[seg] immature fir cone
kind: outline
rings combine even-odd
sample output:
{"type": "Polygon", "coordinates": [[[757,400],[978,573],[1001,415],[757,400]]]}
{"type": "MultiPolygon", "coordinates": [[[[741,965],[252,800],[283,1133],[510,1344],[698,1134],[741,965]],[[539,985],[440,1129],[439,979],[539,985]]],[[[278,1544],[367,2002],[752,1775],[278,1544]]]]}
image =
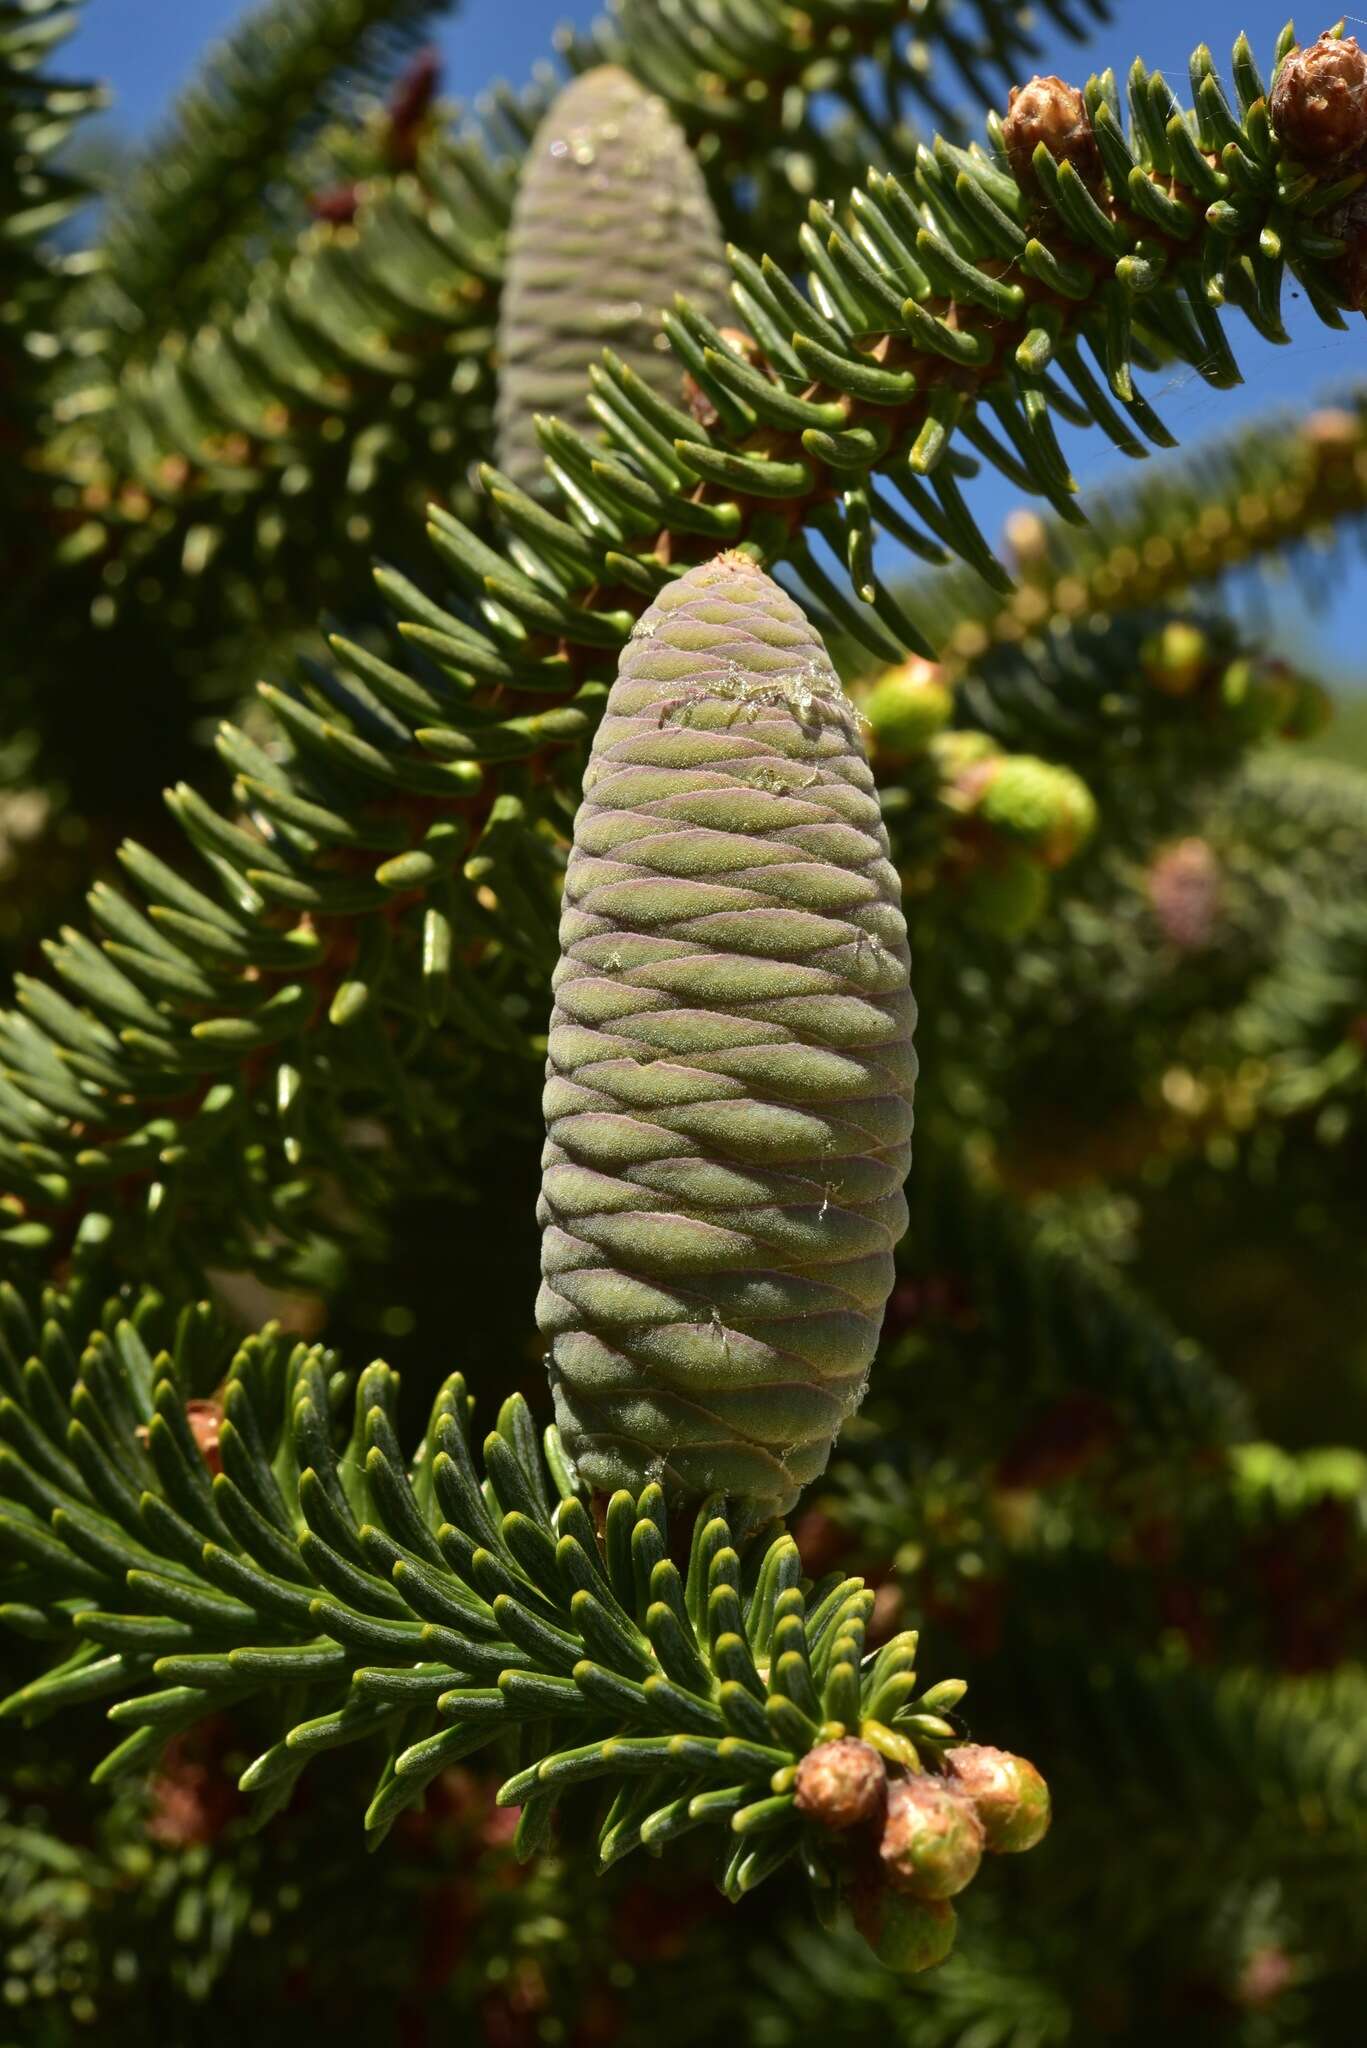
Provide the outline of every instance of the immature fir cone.
{"type": "Polygon", "coordinates": [[[798,1764],[794,1800],[799,1812],[826,1828],[839,1831],[873,1819],[880,1811],[886,1795],[886,1770],[882,1757],[868,1743],[849,1737],[823,1743],[808,1752],[798,1764]]]}
{"type": "Polygon", "coordinates": [[[1292,155],[1308,163],[1325,164],[1367,153],[1367,55],[1353,38],[1323,34],[1313,46],[1295,49],[1284,60],[1272,88],[1269,111],[1279,140],[1292,155]]]}
{"type": "Polygon", "coordinates": [[[522,488],[540,487],[544,474],[533,416],[541,411],[592,433],[597,425],[587,407],[589,366],[609,346],[663,396],[679,399],[682,374],[661,330],[660,314],[680,288],[711,318],[724,320],[726,273],[722,235],[697,166],[664,103],[618,66],[603,66],[580,75],[559,94],[533,139],[514,209],[499,327],[498,463],[522,488]]]}
{"type": "Polygon", "coordinates": [[[1007,112],[1002,124],[1003,139],[1017,182],[1029,190],[1034,184],[1033,155],[1041,141],[1057,162],[1069,161],[1086,181],[1094,180],[1100,172],[1100,155],[1083,93],[1055,75],[1036,75],[1023,87],[1011,87],[1007,112]]]}
{"type": "Polygon", "coordinates": [[[791,598],[741,554],[727,554],[671,583],[635,627],[593,744],[566,877],[545,1096],[542,1288],[538,1304],[561,1432],[591,1487],[639,1487],[652,1476],[680,1499],[720,1490],[748,1500],[755,1516],[784,1512],[826,1464],[837,1431],[861,1399],[893,1276],[893,1249],[905,1226],[915,1064],[909,960],[897,881],[857,720],[820,639],[791,598]]]}

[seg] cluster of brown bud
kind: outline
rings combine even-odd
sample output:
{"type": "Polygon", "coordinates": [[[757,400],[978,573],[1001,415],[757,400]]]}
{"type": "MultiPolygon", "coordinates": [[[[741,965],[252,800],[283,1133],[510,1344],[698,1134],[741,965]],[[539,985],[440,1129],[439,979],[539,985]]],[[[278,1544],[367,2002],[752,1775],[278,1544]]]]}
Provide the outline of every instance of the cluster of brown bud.
{"type": "Polygon", "coordinates": [[[1204,698],[1232,730],[1254,739],[1272,735],[1289,739],[1306,738],[1321,729],[1331,712],[1331,701],[1322,686],[1279,658],[1245,655],[1227,662],[1204,627],[1194,621],[1170,620],[1146,639],[1140,651],[1140,670],[1153,689],[1173,698],[1204,698]]]}
{"type": "Polygon", "coordinates": [[[1024,1759],[991,1747],[966,1744],[945,1751],[939,1771],[890,1772],[882,1754],[868,1741],[847,1737],[814,1747],[799,1764],[794,1798],[800,1815],[830,1835],[844,1838],[846,1890],[856,1925],[882,1963],[903,1975],[918,1972],[941,1962],[952,1948],[957,1923],[949,1901],[973,1881],[984,1853],[1019,1853],[1037,1845],[1051,1822],[1048,1788],[1037,1769],[1024,1759]]]}
{"type": "MultiPolygon", "coordinates": [[[[1337,176],[1367,167],[1367,53],[1340,25],[1306,47],[1296,47],[1281,61],[1271,90],[1268,111],[1278,140],[1289,155],[1315,170],[1337,176]]],[[[1102,161],[1085,98],[1080,90],[1053,74],[1033,76],[1027,84],[1012,88],[1001,128],[1002,144],[1016,180],[1025,191],[1038,189],[1035,157],[1042,146],[1057,163],[1068,163],[1094,189],[1102,182],[1102,161]]],[[[1324,223],[1327,232],[1347,245],[1338,269],[1338,281],[1348,306],[1367,312],[1367,196],[1354,192],[1324,223]]]]}

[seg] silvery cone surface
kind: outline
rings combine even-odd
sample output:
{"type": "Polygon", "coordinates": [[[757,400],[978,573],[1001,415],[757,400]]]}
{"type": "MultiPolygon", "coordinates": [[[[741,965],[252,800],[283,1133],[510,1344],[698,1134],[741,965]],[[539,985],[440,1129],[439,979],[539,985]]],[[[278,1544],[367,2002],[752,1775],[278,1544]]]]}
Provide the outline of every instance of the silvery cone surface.
{"type": "Polygon", "coordinates": [[[905,1224],[915,1062],[909,956],[898,883],[856,714],[817,633],[794,601],[743,555],[731,553],[673,581],[634,628],[591,750],[566,878],[544,1100],[543,1281],[538,1304],[560,1429],[589,1486],[603,1491],[658,1480],[676,1501],[720,1491],[748,1504],[752,1523],[785,1511],[826,1464],[837,1433],[863,1396],[905,1224]]]}
{"type": "Polygon", "coordinates": [[[619,67],[603,65],[576,78],[558,96],[534,137],[515,205],[499,326],[498,462],[522,489],[539,489],[545,476],[533,415],[545,412],[588,432],[597,426],[587,407],[589,367],[609,345],[660,395],[679,402],[682,373],[661,329],[660,314],[681,290],[710,318],[725,319],[727,269],[722,235],[700,172],[665,104],[619,67]]]}

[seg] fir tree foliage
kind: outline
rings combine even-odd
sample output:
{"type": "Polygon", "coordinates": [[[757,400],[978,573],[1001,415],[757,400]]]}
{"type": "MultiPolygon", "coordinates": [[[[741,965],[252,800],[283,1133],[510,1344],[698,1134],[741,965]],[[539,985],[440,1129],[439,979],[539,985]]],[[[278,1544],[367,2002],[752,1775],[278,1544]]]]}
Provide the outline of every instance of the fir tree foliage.
{"type": "Polygon", "coordinates": [[[292,1998],[376,2041],[473,2018],[493,2040],[693,2040],[709,2012],[762,2038],[960,2048],[1105,2039],[1297,2048],[1360,2008],[1367,1484],[1351,1438],[1363,1359],[1351,1300],[1367,1161],[1367,808],[1359,769],[1286,758],[1328,715],[1322,683],[1230,610],[1228,571],[1262,560],[1331,579],[1367,490],[1360,389],[1235,435],[1088,507],[1057,429],[1096,426],[1126,461],[1174,445],[1157,388],[1177,364],[1229,388],[1241,329],[1281,342],[1287,288],[1330,328],[1364,310],[1367,60],[1347,31],[1193,56],[1181,97],[1158,71],[1034,79],[1029,12],[1000,0],[620,0],[526,90],[444,108],[421,5],[315,0],[248,13],[80,252],[51,232],[84,198],[59,149],[96,94],[48,75],[69,11],[37,0],[0,11],[3,243],[6,614],[25,628],[0,760],[0,858],[18,967],[0,1031],[0,1598],[15,1765],[1,1820],[9,2003],[121,2028],[138,1972],[203,2039],[298,2029],[292,1998]],[[544,1075],[540,1319],[557,1420],[537,1421],[533,1197],[544,1075]],[[969,509],[984,464],[1027,499],[996,553],[969,509]],[[527,1286],[493,1282],[512,1242],[527,1286]]]}

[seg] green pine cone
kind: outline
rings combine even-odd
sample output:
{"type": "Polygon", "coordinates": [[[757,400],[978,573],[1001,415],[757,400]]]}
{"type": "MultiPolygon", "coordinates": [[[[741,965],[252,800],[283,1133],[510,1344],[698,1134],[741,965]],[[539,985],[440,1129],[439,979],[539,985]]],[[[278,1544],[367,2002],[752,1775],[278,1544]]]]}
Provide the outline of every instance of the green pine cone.
{"type": "Polygon", "coordinates": [[[915,1013],[899,887],[858,725],[819,636],[790,597],[742,554],[727,554],[671,583],[634,629],[592,749],[567,872],[545,1098],[541,1327],[547,1338],[559,1428],[588,1483],[603,1490],[658,1480],[677,1498],[721,1492],[750,1501],[756,1518],[785,1511],[826,1464],[837,1432],[863,1395],[907,1214],[902,1189],[910,1161],[915,1013]]]}
{"type": "Polygon", "coordinates": [[[588,409],[589,367],[608,345],[661,395],[679,401],[682,372],[661,329],[660,314],[681,288],[709,318],[725,318],[727,269],[722,234],[697,165],[664,103],[616,65],[584,72],[560,93],[534,137],[514,210],[499,327],[498,459],[500,468],[525,490],[540,486],[544,472],[533,416],[553,413],[567,424],[594,433],[597,425],[588,409]]]}

